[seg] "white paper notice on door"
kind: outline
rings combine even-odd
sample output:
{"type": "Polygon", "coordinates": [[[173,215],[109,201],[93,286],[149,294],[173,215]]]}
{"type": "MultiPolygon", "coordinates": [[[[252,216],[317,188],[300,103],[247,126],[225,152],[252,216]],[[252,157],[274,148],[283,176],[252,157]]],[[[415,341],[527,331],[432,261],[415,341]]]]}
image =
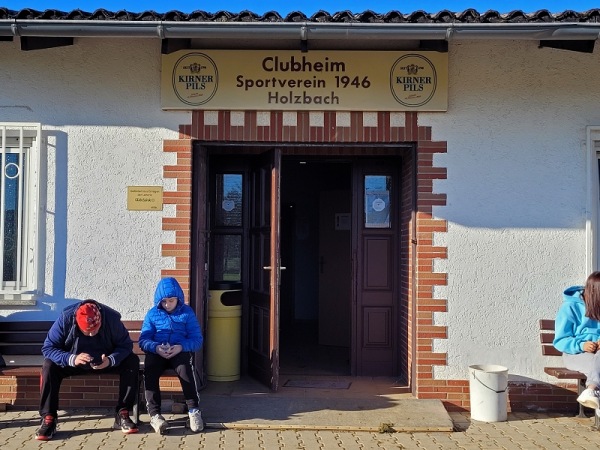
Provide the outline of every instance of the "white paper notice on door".
{"type": "Polygon", "coordinates": [[[390,203],[390,193],[387,191],[367,191],[365,194],[365,228],[390,228],[390,213],[389,209],[390,203]]]}

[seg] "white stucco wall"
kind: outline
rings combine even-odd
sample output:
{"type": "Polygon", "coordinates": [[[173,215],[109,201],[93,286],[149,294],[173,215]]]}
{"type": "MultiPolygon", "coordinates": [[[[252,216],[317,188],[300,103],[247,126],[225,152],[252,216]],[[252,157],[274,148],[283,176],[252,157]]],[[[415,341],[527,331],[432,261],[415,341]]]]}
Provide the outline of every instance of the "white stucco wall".
{"type": "MultiPolygon", "coordinates": [[[[0,87],[0,121],[41,122],[47,145],[42,145],[43,179],[41,184],[45,189],[42,194],[44,217],[42,236],[43,296],[34,308],[0,309],[0,315],[14,319],[38,320],[55,318],[60,310],[72,301],[93,298],[119,310],[125,319],[141,319],[152,303],[154,288],[160,277],[160,268],[174,267],[174,261],[160,256],[162,242],[174,242],[174,236],[160,231],[163,212],[144,212],[128,211],[126,205],[127,185],[163,185],[166,190],[174,190],[174,180],[162,180],[163,164],[175,164],[175,155],[162,152],[162,140],[178,138],[178,124],[191,122],[189,113],[163,112],[160,107],[160,40],[124,40],[76,39],[73,46],[45,50],[21,52],[18,38],[14,43],[0,42],[0,87]]],[[[174,208],[166,205],[166,214],[174,216],[174,208]]]]}
{"type": "MultiPolygon", "coordinates": [[[[448,340],[436,340],[434,351],[448,353],[448,366],[433,368],[437,379],[466,379],[469,365],[492,363],[508,366],[512,380],[545,380],[538,333],[538,318],[554,317],[561,302],[561,291],[568,285],[583,283],[586,276],[585,258],[586,176],[585,126],[600,125],[600,62],[598,55],[537,48],[537,42],[452,42],[449,57],[449,110],[445,113],[419,114],[419,125],[432,126],[433,140],[448,141],[448,153],[436,155],[434,165],[447,168],[448,179],[434,181],[434,191],[447,194],[447,206],[434,208],[434,216],[448,221],[448,232],[435,235],[435,245],[448,246],[448,259],[436,261],[435,270],[448,273],[448,286],[433,289],[435,298],[448,298],[448,312],[435,314],[435,324],[448,326],[448,340]]],[[[162,185],[170,191],[173,180],[162,180],[162,165],[175,163],[175,155],[162,153],[162,140],[177,138],[179,124],[191,122],[189,113],[163,112],[160,108],[160,44],[158,40],[75,39],[75,46],[22,53],[17,42],[0,42],[0,121],[42,122],[47,143],[44,154],[42,255],[44,264],[43,297],[36,307],[0,310],[2,316],[23,320],[52,319],[69,302],[92,297],[121,310],[125,319],[141,319],[149,306],[161,268],[172,267],[174,261],[160,257],[161,243],[174,241],[172,234],[160,232],[162,212],[127,212],[126,193],[127,185],[162,185]]],[[[173,215],[175,210],[167,205],[165,214],[173,215]]]]}
{"type": "Polygon", "coordinates": [[[569,285],[584,283],[586,276],[585,228],[587,183],[586,126],[600,124],[600,60],[598,55],[537,48],[538,42],[496,42],[461,42],[450,46],[449,110],[444,114],[421,114],[419,125],[432,126],[433,140],[448,141],[448,153],[435,156],[434,165],[447,168],[448,179],[435,181],[434,192],[447,193],[447,206],[434,208],[434,217],[448,220],[448,232],[435,235],[435,245],[448,246],[448,261],[436,261],[435,270],[448,273],[448,287],[434,289],[434,297],[448,298],[448,312],[435,314],[435,324],[448,326],[448,339],[435,341],[434,351],[448,352],[448,367],[435,367],[435,377],[441,379],[465,379],[468,375],[468,366],[475,364],[499,364],[507,367],[513,380],[546,379],[542,369],[551,360],[541,356],[538,326],[539,318],[553,318],[562,301],[562,291],[569,285]]]}

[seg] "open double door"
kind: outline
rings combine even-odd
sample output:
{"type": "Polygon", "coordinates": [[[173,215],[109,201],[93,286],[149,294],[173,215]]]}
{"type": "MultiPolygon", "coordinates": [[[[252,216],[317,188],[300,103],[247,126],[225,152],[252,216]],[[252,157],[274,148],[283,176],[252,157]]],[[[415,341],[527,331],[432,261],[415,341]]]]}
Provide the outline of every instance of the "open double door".
{"type": "MultiPolygon", "coordinates": [[[[310,164],[323,168],[319,175],[299,176],[294,164],[307,163],[297,158],[286,165],[287,172],[282,173],[282,150],[270,149],[259,154],[244,155],[244,216],[242,274],[244,301],[243,305],[242,370],[275,390],[280,387],[280,334],[288,324],[282,317],[281,302],[282,274],[295,281],[295,287],[284,290],[299,299],[290,309],[298,311],[307,305],[301,298],[311,286],[316,286],[320,340],[335,344],[337,340],[348,347],[348,375],[399,376],[399,322],[400,214],[400,205],[399,173],[400,159],[346,159],[342,164],[348,168],[347,194],[341,194],[336,180],[327,180],[329,163],[314,157],[310,164]],[[284,227],[294,227],[294,233],[286,233],[282,226],[282,183],[301,197],[304,189],[316,198],[312,211],[321,218],[311,221],[304,216],[284,223],[284,227]],[[307,233],[318,242],[311,262],[307,264],[299,258],[281,258],[282,238],[290,235],[292,240],[305,238],[307,233]],[[347,242],[336,250],[335,237],[344,231],[347,242]],[[314,283],[298,279],[308,273],[317,273],[314,283]],[[344,284],[341,290],[330,285],[333,278],[344,284]],[[343,271],[344,275],[327,275],[329,270],[343,271]],[[310,223],[315,224],[318,231],[309,233],[310,223]],[[345,207],[339,207],[345,197],[347,202],[345,207]],[[341,326],[332,326],[343,318],[341,326]]],[[[208,255],[210,247],[212,209],[220,207],[211,196],[211,186],[204,180],[213,180],[209,151],[199,146],[194,151],[194,219],[197,241],[193,243],[193,292],[197,299],[203,298],[210,282],[211,259],[208,255]]],[[[288,243],[284,247],[307,251],[305,242],[288,243]]],[[[197,304],[196,309],[202,315],[204,308],[197,304]]],[[[229,155],[226,160],[235,161],[235,157],[229,155]]]]}

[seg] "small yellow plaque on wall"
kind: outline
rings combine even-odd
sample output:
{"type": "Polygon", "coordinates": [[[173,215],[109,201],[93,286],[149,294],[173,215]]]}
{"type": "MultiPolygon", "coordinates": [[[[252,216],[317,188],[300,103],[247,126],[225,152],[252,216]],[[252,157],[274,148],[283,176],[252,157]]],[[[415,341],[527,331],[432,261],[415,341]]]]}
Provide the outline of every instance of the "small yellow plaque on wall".
{"type": "Polygon", "coordinates": [[[163,187],[159,186],[128,186],[127,191],[127,210],[148,211],[159,211],[163,209],[163,187]]]}

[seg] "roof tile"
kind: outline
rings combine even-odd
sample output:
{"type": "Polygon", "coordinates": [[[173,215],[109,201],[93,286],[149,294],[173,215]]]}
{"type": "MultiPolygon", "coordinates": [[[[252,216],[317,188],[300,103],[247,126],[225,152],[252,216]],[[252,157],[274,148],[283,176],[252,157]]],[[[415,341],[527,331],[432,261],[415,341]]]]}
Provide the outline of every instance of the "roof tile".
{"type": "Polygon", "coordinates": [[[233,22],[288,22],[295,23],[304,21],[318,23],[448,23],[540,23],[561,22],[596,23],[600,22],[600,8],[579,12],[568,10],[554,14],[545,9],[529,13],[518,10],[502,13],[492,10],[481,13],[472,8],[457,12],[442,10],[436,13],[430,13],[420,10],[404,14],[396,10],[380,13],[369,10],[357,14],[347,10],[333,13],[321,10],[308,17],[300,11],[294,11],[282,16],[275,11],[270,11],[262,15],[246,10],[236,13],[228,11],[219,11],[214,13],[198,10],[188,13],[175,10],[159,13],[150,10],[137,13],[124,10],[113,12],[102,8],[92,12],[86,12],[79,9],[68,12],[52,9],[41,11],[27,8],[16,11],[0,6],[0,20],[20,19],[33,20],[37,19],[50,20],[89,20],[122,21],[233,22]]]}

